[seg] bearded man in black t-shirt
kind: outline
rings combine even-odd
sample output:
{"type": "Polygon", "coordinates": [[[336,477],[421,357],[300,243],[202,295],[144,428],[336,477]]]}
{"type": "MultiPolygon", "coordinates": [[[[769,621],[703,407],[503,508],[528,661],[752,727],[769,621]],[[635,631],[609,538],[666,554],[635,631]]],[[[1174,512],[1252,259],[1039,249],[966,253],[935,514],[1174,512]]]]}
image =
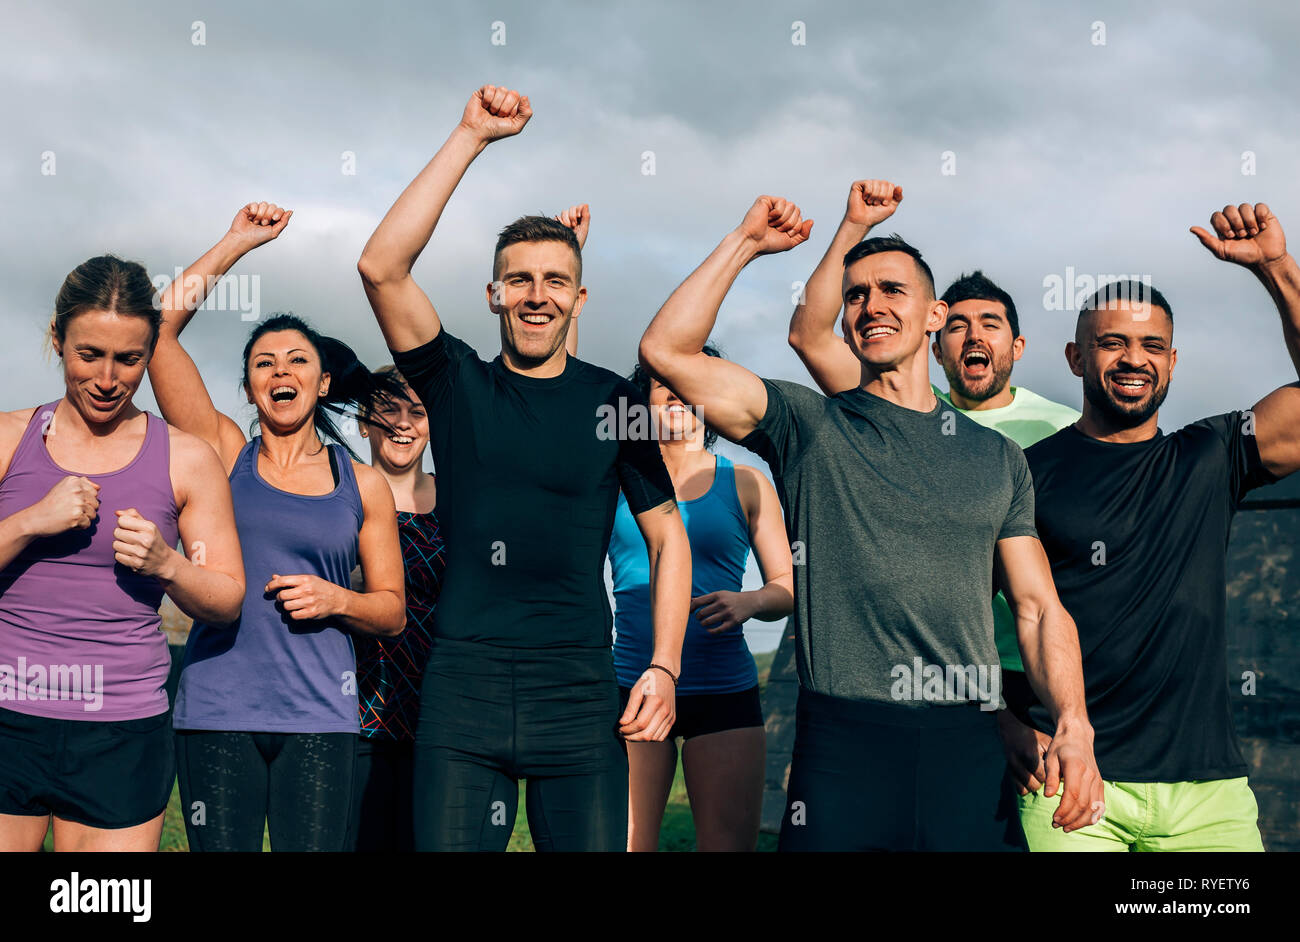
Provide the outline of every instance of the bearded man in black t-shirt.
{"type": "Polygon", "coordinates": [[[527,816],[537,850],[626,850],[629,775],[624,739],[663,741],[675,721],[675,689],[691,592],[690,547],[656,437],[642,432],[649,407],[635,386],[613,372],[580,361],[566,352],[566,335],[585,302],[579,242],[568,225],[543,217],[523,217],[505,228],[498,240],[485,301],[500,323],[501,355],[488,363],[448,331],[410,271],[469,164],[493,141],[519,133],[532,114],[528,98],[503,87],[485,86],[474,93],[447,142],[397,200],[368,242],[357,268],[395,363],[428,411],[431,449],[438,474],[438,507],[448,561],[435,614],[415,747],[413,812],[416,850],[505,850],[517,811],[519,779],[527,779],[527,816]],[[654,645],[652,657],[621,714],[610,645],[612,621],[602,571],[621,489],[649,548],[654,645]],[[633,419],[611,427],[609,414],[633,419]]]}
{"type": "MultiPolygon", "coordinates": [[[[1052,727],[1045,710],[1031,700],[1018,712],[1033,725],[1008,738],[1008,757],[1021,782],[1021,821],[1032,850],[1262,850],[1255,800],[1246,780],[1247,768],[1233,730],[1226,675],[1226,551],[1232,517],[1246,492],[1300,469],[1300,383],[1278,388],[1248,410],[1208,417],[1166,436],[1157,426],[1157,410],[1165,399],[1176,360],[1171,304],[1147,283],[1127,282],[1104,286],[1082,307],[1066,359],[1085,387],[1084,411],[1079,422],[1026,449],[1035,489],[1037,531],[1049,557],[1059,596],[1077,624],[1096,758],[1106,782],[1107,808],[1104,820],[1065,836],[1049,826],[1057,800],[1034,790],[1043,777],[1040,758],[1052,727]]],[[[1214,234],[1197,226],[1191,230],[1218,258],[1246,267],[1264,284],[1279,310],[1288,352],[1300,372],[1300,273],[1276,218],[1263,203],[1226,206],[1210,218],[1214,234]]],[[[1235,311],[1220,318],[1226,345],[1240,316],[1235,311]]]]}

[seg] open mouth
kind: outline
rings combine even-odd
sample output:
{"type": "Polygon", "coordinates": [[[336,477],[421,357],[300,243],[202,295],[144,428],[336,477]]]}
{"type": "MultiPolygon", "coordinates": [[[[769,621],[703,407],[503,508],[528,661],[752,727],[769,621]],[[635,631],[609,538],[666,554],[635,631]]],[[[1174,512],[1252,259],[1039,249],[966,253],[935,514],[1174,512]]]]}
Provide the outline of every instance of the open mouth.
{"type": "Polygon", "coordinates": [[[98,407],[106,409],[113,407],[118,402],[121,397],[117,395],[107,397],[98,395],[94,393],[89,393],[88,395],[91,401],[98,407]]]}
{"type": "Polygon", "coordinates": [[[276,387],[271,390],[271,400],[278,403],[293,401],[297,395],[297,391],[291,387],[282,385],[276,387]]]}
{"type": "Polygon", "coordinates": [[[1125,374],[1112,374],[1110,378],[1110,384],[1119,396],[1125,398],[1138,398],[1145,395],[1150,389],[1152,385],[1152,380],[1144,374],[1123,373],[1125,374]]]}
{"type": "Polygon", "coordinates": [[[416,441],[412,436],[398,435],[389,435],[387,437],[390,442],[400,447],[408,447],[416,441]]]}
{"type": "Polygon", "coordinates": [[[991,358],[984,350],[973,349],[966,352],[962,360],[962,366],[968,374],[975,376],[982,376],[988,371],[991,365],[991,358]]]}
{"type": "Polygon", "coordinates": [[[860,335],[865,342],[869,343],[883,340],[898,333],[898,329],[889,325],[877,324],[867,328],[865,331],[860,331],[860,335]]]}
{"type": "Polygon", "coordinates": [[[545,327],[554,319],[553,315],[537,312],[525,313],[519,315],[520,320],[527,325],[535,327],[545,327]]]}

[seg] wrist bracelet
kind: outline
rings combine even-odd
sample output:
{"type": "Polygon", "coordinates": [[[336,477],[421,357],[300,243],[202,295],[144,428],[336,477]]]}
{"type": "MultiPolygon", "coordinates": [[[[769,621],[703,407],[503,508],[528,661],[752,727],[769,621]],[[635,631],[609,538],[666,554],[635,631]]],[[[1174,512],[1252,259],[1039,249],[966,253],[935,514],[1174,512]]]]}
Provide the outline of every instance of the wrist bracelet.
{"type": "Polygon", "coordinates": [[[675,688],[677,687],[678,681],[678,677],[665,667],[652,662],[647,669],[657,669],[667,674],[673,682],[675,688]]]}

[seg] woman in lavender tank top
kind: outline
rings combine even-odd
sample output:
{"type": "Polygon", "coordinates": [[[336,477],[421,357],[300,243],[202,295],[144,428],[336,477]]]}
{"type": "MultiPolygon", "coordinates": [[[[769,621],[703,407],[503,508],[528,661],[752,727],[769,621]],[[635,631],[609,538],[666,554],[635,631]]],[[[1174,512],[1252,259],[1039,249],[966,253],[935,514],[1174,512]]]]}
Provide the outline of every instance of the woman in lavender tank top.
{"type": "Polygon", "coordinates": [[[0,851],[39,850],[52,820],[55,851],[157,850],[176,773],[165,684],[171,662],[157,611],[164,591],[185,614],[221,624],[237,617],[244,594],[244,576],[229,490],[217,457],[203,441],[134,406],[133,399],[157,342],[160,320],[154,287],[143,266],[110,256],[89,259],[69,274],[58,295],[49,338],[61,361],[66,389],[61,400],[0,416],[0,851]],[[175,549],[179,538],[190,559],[175,549]]]}
{"type": "Polygon", "coordinates": [[[276,315],[255,327],[244,349],[243,391],[256,410],[260,433],[247,442],[238,426],[214,407],[197,369],[177,338],[213,284],[248,251],[279,236],[293,214],[265,202],[241,208],[227,234],[184,273],[164,295],[164,321],[149,375],[164,417],[212,444],[227,469],[249,586],[238,620],[229,626],[196,621],[188,641],[178,687],[174,719],[180,788],[191,850],[260,850],[265,827],[273,850],[345,850],[359,722],[352,632],[394,636],[405,624],[403,570],[393,496],[382,475],[356,459],[331,420],[381,395],[403,396],[397,379],[370,374],[344,343],[321,335],[293,315],[276,315]],[[365,573],[365,592],[349,590],[349,574],[358,562],[365,573]]]}

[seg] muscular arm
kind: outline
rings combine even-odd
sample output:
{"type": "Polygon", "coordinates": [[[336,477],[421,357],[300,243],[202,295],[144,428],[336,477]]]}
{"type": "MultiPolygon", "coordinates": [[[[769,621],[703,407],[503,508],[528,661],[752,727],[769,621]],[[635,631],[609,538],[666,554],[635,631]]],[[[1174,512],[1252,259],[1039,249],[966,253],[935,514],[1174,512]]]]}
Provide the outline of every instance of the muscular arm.
{"type": "Polygon", "coordinates": [[[1052,797],[1063,779],[1065,791],[1053,820],[1068,832],[1095,822],[1094,802],[1102,800],[1102,782],[1093,753],[1093,730],[1087,717],[1085,692],[1077,630],[1073,620],[1060,603],[1052,578],[1049,562],[1039,540],[1029,535],[997,540],[995,555],[995,583],[1004,593],[1014,615],[1022,657],[1031,686],[1057,725],[1045,762],[1047,777],[1045,796],[1052,797]]]}
{"type": "MultiPolygon", "coordinates": [[[[1227,206],[1212,215],[1210,221],[1214,234],[1198,226],[1190,230],[1217,258],[1248,268],[1264,286],[1274,301],[1282,322],[1283,338],[1292,362],[1300,377],[1300,267],[1288,252],[1282,227],[1267,205],[1242,203],[1238,206],[1227,206]]],[[[1253,409],[1258,450],[1263,464],[1276,478],[1284,477],[1300,469],[1300,382],[1278,388],[1258,403],[1253,409]]]]}
{"type": "Polygon", "coordinates": [[[892,215],[902,197],[902,189],[887,181],[863,180],[852,184],[845,215],[823,258],[806,283],[802,302],[796,308],[791,320],[788,340],[823,392],[829,396],[860,385],[862,381],[861,364],[842,338],[835,333],[835,324],[843,306],[842,292],[845,255],[877,224],[892,215]]]}
{"type": "Polygon", "coordinates": [[[738,441],[754,430],[767,408],[767,391],[760,378],[738,364],[702,353],[713,327],[721,304],[740,271],[757,256],[787,250],[807,240],[813,221],[802,221],[798,207],[787,201],[764,196],[755,201],[739,228],[727,235],[709,257],[676,289],[655,316],[640,342],[639,353],[643,365],[687,403],[697,407],[699,418],[729,440],[738,441]]]}
{"type": "Polygon", "coordinates": [[[432,302],[411,276],[413,265],[428,243],[451,196],[471,163],[493,140],[519,132],[532,114],[527,97],[520,97],[516,92],[494,86],[484,86],[473,94],[460,121],[438,152],[395,202],[367,242],[357,266],[369,301],[390,350],[408,351],[435,339],[442,327],[432,302]]]}
{"type": "Polygon", "coordinates": [[[157,576],[164,590],[183,613],[194,619],[214,624],[227,624],[239,618],[245,591],[245,577],[227,475],[217,454],[203,441],[178,430],[171,430],[171,453],[174,485],[181,500],[178,517],[178,531],[186,556],[172,549],[168,566],[157,576]]]}

